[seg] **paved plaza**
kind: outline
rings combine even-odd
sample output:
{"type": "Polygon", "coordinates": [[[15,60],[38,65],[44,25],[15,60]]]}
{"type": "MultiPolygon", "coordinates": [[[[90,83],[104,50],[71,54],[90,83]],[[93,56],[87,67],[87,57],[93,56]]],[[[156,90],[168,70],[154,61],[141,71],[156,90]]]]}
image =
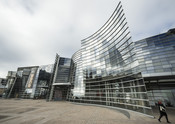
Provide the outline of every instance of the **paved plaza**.
{"type": "MultiPolygon", "coordinates": [[[[18,99],[0,99],[0,124],[157,124],[161,123],[157,121],[157,119],[159,115],[158,111],[155,109],[154,113],[155,119],[134,112],[130,112],[122,110],[112,109],[101,107],[92,106],[84,105],[79,105],[68,102],[47,102],[44,100],[40,100],[18,99]]],[[[175,109],[168,109],[169,120],[170,120],[172,124],[175,124],[175,109]]],[[[161,124],[165,124],[166,122],[165,118],[163,116],[161,124]]]]}

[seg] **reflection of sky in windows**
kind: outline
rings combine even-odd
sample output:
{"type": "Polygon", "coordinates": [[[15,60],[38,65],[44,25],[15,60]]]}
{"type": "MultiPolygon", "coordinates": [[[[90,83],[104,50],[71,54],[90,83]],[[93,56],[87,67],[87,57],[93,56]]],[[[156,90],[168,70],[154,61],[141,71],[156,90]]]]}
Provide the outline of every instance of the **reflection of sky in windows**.
{"type": "Polygon", "coordinates": [[[63,58],[61,57],[59,61],[59,65],[61,65],[70,66],[71,62],[71,59],[67,58],[63,58]]]}
{"type": "Polygon", "coordinates": [[[73,96],[83,96],[85,92],[85,87],[83,82],[83,78],[82,63],[82,57],[81,50],[78,51],[74,54],[72,58],[73,62],[73,67],[74,67],[72,71],[71,70],[71,75],[74,75],[74,79],[70,81],[72,82],[70,83],[74,83],[74,86],[72,90],[73,94],[73,96]]]}
{"type": "MultiPolygon", "coordinates": [[[[146,94],[145,85],[141,84],[134,84],[133,80],[139,80],[134,78],[141,75],[124,77],[121,79],[113,79],[119,76],[125,76],[133,73],[137,73],[137,68],[139,64],[136,58],[132,57],[135,55],[133,42],[132,42],[123,11],[121,8],[120,3],[118,7],[107,23],[104,24],[102,28],[92,35],[86,39],[82,40],[82,65],[81,78],[77,76],[80,75],[78,62],[75,62],[76,66],[75,70],[76,72],[75,79],[73,83],[75,84],[73,89],[74,95],[80,95],[86,86],[85,96],[81,98],[83,98],[83,102],[89,102],[95,104],[104,104],[110,106],[110,101],[112,105],[114,105],[123,108],[134,106],[133,108],[138,105],[142,110],[145,106],[149,107],[149,104],[147,100],[143,100],[144,95],[140,95],[140,91],[146,94]],[[141,100],[136,99],[132,99],[133,97],[138,98],[140,97],[141,100]],[[138,96],[135,95],[136,91],[138,96]],[[85,82],[83,84],[83,78],[85,82]]],[[[147,64],[153,64],[150,61],[143,58],[143,62],[147,64]]],[[[75,58],[75,54],[73,58],[78,60],[78,54],[75,58]]],[[[149,67],[150,71],[153,68],[149,67]]],[[[142,82],[144,80],[138,79],[142,82]]],[[[146,54],[149,54],[148,50],[146,54]]],[[[144,67],[147,68],[147,66],[144,67]]]]}
{"type": "Polygon", "coordinates": [[[46,72],[51,73],[53,70],[53,64],[49,64],[51,65],[43,65],[39,67],[39,70],[45,70],[46,72]]]}
{"type": "Polygon", "coordinates": [[[131,63],[134,59],[131,59],[131,52],[132,46],[130,47],[131,40],[128,29],[127,24],[123,15],[122,10],[119,9],[117,13],[114,14],[111,20],[111,22],[107,22],[105,26],[96,33],[90,37],[82,41],[82,47],[87,49],[82,49],[83,65],[85,69],[86,77],[95,77],[101,73],[102,73],[102,71],[101,71],[96,72],[98,71],[96,70],[103,69],[107,71],[103,71],[104,72],[102,76],[106,76],[106,74],[109,74],[117,72],[110,69],[115,68],[119,68],[125,64],[131,63]],[[92,65],[89,69],[88,65],[92,65]]]}
{"type": "Polygon", "coordinates": [[[164,73],[167,72],[173,72],[173,70],[175,67],[175,65],[172,64],[175,63],[175,49],[174,51],[175,41],[175,35],[171,34],[164,33],[162,34],[148,38],[135,42],[135,48],[140,66],[141,72],[142,70],[144,74],[152,74],[161,73],[165,75],[166,74],[171,74],[169,73],[164,73]],[[142,68],[144,64],[145,64],[147,68],[142,68]],[[174,62],[171,63],[171,61],[174,61],[174,62]]]}

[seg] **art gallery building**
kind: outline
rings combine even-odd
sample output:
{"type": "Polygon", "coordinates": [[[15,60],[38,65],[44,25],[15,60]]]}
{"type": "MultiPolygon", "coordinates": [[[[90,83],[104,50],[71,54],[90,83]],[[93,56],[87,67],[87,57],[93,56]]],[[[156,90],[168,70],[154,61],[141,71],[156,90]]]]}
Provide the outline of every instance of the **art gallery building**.
{"type": "Polygon", "coordinates": [[[11,88],[7,92],[14,97],[22,92],[21,96],[27,92],[31,92],[30,98],[32,98],[39,96],[47,99],[47,101],[56,100],[67,100],[71,102],[77,102],[83,104],[88,104],[120,108],[139,112],[148,115],[152,115],[152,110],[151,106],[155,106],[158,100],[160,100],[167,106],[171,106],[175,107],[175,29],[171,29],[164,33],[137,41],[133,41],[127,23],[122,7],[121,3],[120,1],[114,12],[104,25],[92,35],[82,40],[80,50],[73,54],[72,58],[66,58],[56,55],[54,65],[26,67],[20,67],[17,71],[18,78],[13,78],[17,83],[11,83],[11,88]],[[20,89],[18,84],[20,84],[21,88],[20,89]],[[12,87],[18,87],[18,89],[12,87]]]}
{"type": "Polygon", "coordinates": [[[81,41],[81,49],[72,56],[73,66],[74,67],[71,72],[71,80],[72,88],[68,100],[70,101],[82,103],[99,105],[113,107],[118,107],[135,111],[150,115],[152,114],[151,106],[155,106],[160,99],[166,106],[175,106],[175,29],[172,29],[164,33],[137,41],[132,41],[130,33],[122,7],[121,3],[119,3],[116,9],[111,16],[107,22],[96,32],[90,36],[86,38],[81,41]]]}

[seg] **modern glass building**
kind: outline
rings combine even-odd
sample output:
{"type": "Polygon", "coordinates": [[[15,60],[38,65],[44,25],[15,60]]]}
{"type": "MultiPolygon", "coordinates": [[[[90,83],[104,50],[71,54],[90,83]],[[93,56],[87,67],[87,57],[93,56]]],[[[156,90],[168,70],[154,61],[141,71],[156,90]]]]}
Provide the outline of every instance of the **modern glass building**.
{"type": "Polygon", "coordinates": [[[10,97],[9,93],[13,91],[11,90],[13,87],[13,85],[16,80],[16,73],[18,72],[14,71],[8,71],[8,73],[6,77],[6,90],[5,88],[3,95],[4,93],[3,97],[9,98],[10,97]]]}
{"type": "Polygon", "coordinates": [[[48,101],[55,100],[65,100],[67,99],[70,87],[70,81],[69,83],[70,73],[71,60],[70,58],[66,58],[60,57],[57,53],[56,55],[55,62],[54,64],[52,77],[51,77],[49,85],[49,91],[47,95],[48,95],[47,98],[48,101]]]}
{"type": "Polygon", "coordinates": [[[32,96],[33,94],[34,98],[45,99],[48,92],[48,87],[50,80],[53,70],[53,64],[48,64],[50,65],[45,65],[39,66],[38,70],[37,71],[35,79],[36,79],[33,85],[33,91],[35,92],[32,92],[32,96]]]}
{"type": "Polygon", "coordinates": [[[138,69],[142,74],[144,78],[150,101],[151,106],[156,104],[158,100],[160,100],[167,106],[175,106],[175,29],[172,29],[165,33],[164,33],[154,36],[137,41],[135,43],[134,47],[136,52],[136,56],[138,60],[139,64],[139,68],[138,69]]]}
{"type": "Polygon", "coordinates": [[[78,87],[85,92],[84,96],[79,97],[76,93],[72,93],[73,97],[69,97],[70,101],[83,103],[103,105],[113,107],[118,107],[135,111],[150,115],[152,114],[150,105],[155,107],[160,99],[166,106],[172,107],[175,106],[175,38],[175,29],[170,29],[168,32],[133,42],[131,40],[128,29],[120,3],[108,21],[95,33],[86,39],[82,40],[82,45],[81,50],[74,54],[72,58],[75,65],[74,71],[77,75],[72,77],[73,78],[71,82],[77,86],[72,85],[72,91],[78,87]],[[75,72],[83,72],[83,80],[79,81],[74,79],[81,77],[82,73],[77,73],[75,72]],[[82,87],[78,86],[83,83],[82,87]]]}
{"type": "Polygon", "coordinates": [[[51,64],[49,65],[37,66],[19,67],[17,70],[17,72],[9,72],[7,78],[7,88],[5,92],[5,97],[8,98],[46,98],[46,96],[48,89],[48,84],[50,80],[50,78],[52,71],[53,65],[51,64]]]}
{"type": "Polygon", "coordinates": [[[156,105],[157,101],[161,100],[166,106],[175,106],[175,29],[168,30],[168,32],[133,42],[131,38],[122,6],[120,1],[114,12],[104,25],[95,33],[81,41],[81,49],[74,53],[71,59],[60,57],[57,53],[54,65],[23,67],[18,68],[17,72],[9,72],[7,82],[8,86],[6,92],[6,97],[22,97],[22,95],[27,95],[31,98],[45,98],[49,101],[54,100],[67,100],[72,102],[76,102],[110,107],[113,108],[117,107],[118,108],[130,110],[142,113],[148,115],[152,115],[152,111],[151,107],[156,105]]]}
{"type": "Polygon", "coordinates": [[[7,80],[4,78],[0,78],[0,97],[3,97],[4,93],[4,91],[8,88],[6,86],[7,80]]]}
{"type": "Polygon", "coordinates": [[[65,58],[61,57],[58,55],[56,55],[55,64],[44,65],[40,66],[33,66],[19,67],[16,72],[9,71],[7,78],[7,83],[5,92],[5,98],[25,98],[29,99],[31,98],[38,99],[57,100],[66,100],[66,99],[68,95],[70,84],[69,79],[70,73],[71,59],[69,58],[65,58]]]}
{"type": "Polygon", "coordinates": [[[71,93],[69,97],[74,97],[72,96],[80,97],[85,95],[85,84],[83,82],[83,78],[82,63],[82,54],[80,49],[78,52],[77,50],[77,52],[73,54],[72,59],[71,68],[70,75],[71,89],[71,93]]]}
{"type": "Polygon", "coordinates": [[[130,32],[129,32],[126,20],[122,7],[121,2],[120,2],[115,10],[109,19],[97,32],[85,39],[81,40],[81,50],[74,54],[72,58],[75,65],[81,63],[83,64],[79,66],[74,68],[74,72],[83,72],[83,82],[81,76],[77,78],[76,73],[75,74],[75,80],[71,81],[74,83],[74,87],[73,91],[75,91],[79,85],[84,87],[78,87],[85,91],[85,95],[80,97],[73,93],[73,97],[69,97],[70,102],[71,101],[92,104],[109,106],[112,107],[118,107],[135,111],[150,115],[152,114],[151,108],[149,104],[149,100],[148,99],[144,81],[142,75],[137,71],[139,64],[137,60],[135,51],[134,50],[134,44],[131,39],[130,32]],[[77,62],[74,60],[78,60],[82,60],[77,62]]]}

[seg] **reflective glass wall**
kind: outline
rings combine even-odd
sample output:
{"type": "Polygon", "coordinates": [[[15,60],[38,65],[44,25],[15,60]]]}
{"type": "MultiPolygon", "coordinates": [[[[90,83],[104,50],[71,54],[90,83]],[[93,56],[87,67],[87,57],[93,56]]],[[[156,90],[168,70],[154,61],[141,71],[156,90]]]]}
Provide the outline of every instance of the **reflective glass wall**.
{"type": "Polygon", "coordinates": [[[67,58],[60,57],[57,71],[56,75],[56,79],[54,83],[65,83],[69,82],[69,75],[70,71],[71,59],[67,58]]]}
{"type": "Polygon", "coordinates": [[[51,73],[52,73],[53,66],[51,63],[50,65],[34,66],[23,67],[19,67],[17,70],[17,72],[10,73],[8,74],[9,82],[7,82],[7,87],[8,87],[6,92],[5,93],[7,98],[13,97],[16,98],[46,98],[46,96],[48,89],[48,84],[50,80],[51,73]]]}
{"type": "Polygon", "coordinates": [[[161,34],[148,38],[135,42],[135,50],[137,54],[136,54],[139,64],[139,69],[142,74],[144,77],[155,76],[156,76],[175,75],[175,33],[168,32],[166,33],[161,34]]]}
{"type": "Polygon", "coordinates": [[[66,100],[68,96],[68,94],[70,87],[70,81],[69,83],[70,77],[70,73],[71,59],[69,58],[60,57],[57,53],[56,56],[54,65],[53,70],[53,75],[51,77],[50,81],[48,94],[50,95],[47,96],[47,100],[51,101],[52,100],[58,101],[62,100],[66,100]]]}
{"type": "MultiPolygon", "coordinates": [[[[149,105],[147,94],[145,87],[144,81],[142,78],[141,73],[138,73],[138,62],[135,56],[134,45],[131,39],[130,32],[129,32],[126,20],[122,7],[121,3],[120,1],[115,10],[109,19],[97,32],[85,39],[81,40],[81,49],[82,67],[77,67],[82,71],[83,75],[83,80],[85,88],[85,96],[75,97],[69,98],[70,101],[85,103],[94,104],[98,104],[107,106],[118,107],[131,110],[140,112],[142,113],[151,115],[152,111],[149,105]]],[[[75,80],[74,84],[78,83],[78,80],[75,80]]],[[[76,66],[77,62],[74,62],[76,66]]],[[[78,68],[75,66],[75,70],[78,68]]],[[[78,58],[77,56],[73,59],[78,58]]]]}
{"type": "Polygon", "coordinates": [[[33,90],[32,95],[33,96],[37,99],[46,98],[48,91],[49,82],[51,77],[51,75],[53,71],[53,64],[49,64],[51,65],[45,65],[39,66],[39,67],[36,74],[35,79],[32,90],[33,90]]]}
{"type": "Polygon", "coordinates": [[[108,21],[104,24],[102,28],[100,29],[95,33],[81,42],[82,47],[82,59],[83,59],[82,63],[83,67],[84,79],[93,79],[97,77],[102,77],[120,75],[132,73],[134,72],[134,68],[137,67],[138,64],[134,57],[133,44],[131,40],[130,32],[129,32],[125,16],[124,15],[121,3],[119,3],[116,9],[108,21]]]}
{"type": "Polygon", "coordinates": [[[84,96],[85,92],[85,84],[83,82],[83,78],[82,63],[82,57],[81,50],[77,51],[77,52],[73,54],[72,58],[71,73],[70,80],[72,88],[71,89],[71,96],[69,97],[77,97],[84,96]]]}
{"type": "Polygon", "coordinates": [[[137,41],[134,43],[135,45],[136,56],[138,60],[139,64],[138,70],[143,73],[141,74],[144,78],[150,101],[150,104],[153,106],[157,105],[157,103],[160,99],[166,106],[175,106],[175,100],[174,102],[175,96],[172,94],[174,94],[175,86],[175,39],[175,29],[170,29],[168,32],[164,33],[137,41]]]}

